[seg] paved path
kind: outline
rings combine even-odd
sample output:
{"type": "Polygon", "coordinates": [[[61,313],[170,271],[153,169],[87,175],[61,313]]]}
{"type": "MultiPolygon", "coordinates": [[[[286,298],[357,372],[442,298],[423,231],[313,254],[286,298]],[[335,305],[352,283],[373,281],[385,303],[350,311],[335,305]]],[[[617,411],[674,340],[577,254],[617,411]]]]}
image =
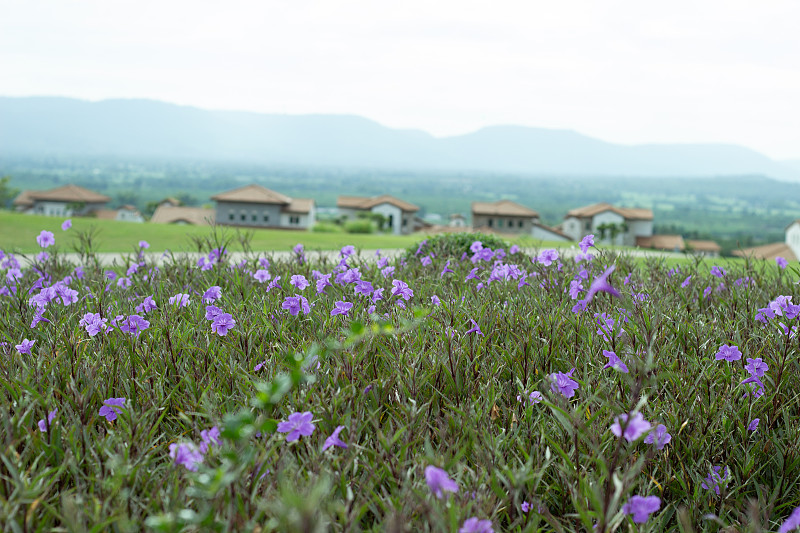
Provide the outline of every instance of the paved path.
{"type": "MultiPolygon", "coordinates": [[[[642,249],[631,249],[623,252],[635,257],[682,258],[686,258],[686,254],[642,249]]],[[[115,265],[125,265],[125,257],[131,257],[131,253],[97,253],[97,258],[102,266],[110,267],[115,265]]],[[[316,251],[306,252],[307,259],[313,262],[318,260],[325,259],[329,262],[337,262],[340,257],[338,249],[328,251],[316,251]]],[[[266,257],[278,261],[287,261],[292,259],[294,255],[291,251],[275,251],[271,252],[259,251],[253,251],[248,257],[266,257]]],[[[148,262],[162,265],[169,260],[170,256],[167,252],[149,252],[144,254],[148,262]]],[[[177,258],[188,257],[194,264],[203,254],[193,252],[180,252],[172,254],[177,258]]],[[[237,263],[247,258],[248,254],[241,252],[231,252],[228,256],[229,263],[237,263]]],[[[381,255],[393,258],[401,255],[406,251],[402,249],[381,249],[381,255]]],[[[576,247],[558,249],[560,255],[565,258],[573,258],[578,252],[576,247]]],[[[77,265],[80,261],[80,256],[75,253],[64,253],[59,255],[77,265]]],[[[17,256],[23,266],[27,266],[32,262],[33,254],[17,256]]],[[[360,254],[362,258],[372,259],[376,257],[376,250],[362,250],[360,254]]],[[[524,249],[525,253],[533,254],[538,253],[538,249],[524,249]]]]}

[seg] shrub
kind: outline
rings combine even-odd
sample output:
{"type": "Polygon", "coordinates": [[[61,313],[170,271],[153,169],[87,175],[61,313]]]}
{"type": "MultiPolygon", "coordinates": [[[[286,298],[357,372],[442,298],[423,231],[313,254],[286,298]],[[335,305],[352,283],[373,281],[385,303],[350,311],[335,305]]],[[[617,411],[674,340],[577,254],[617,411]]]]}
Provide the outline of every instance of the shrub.
{"type": "Polygon", "coordinates": [[[332,223],[318,222],[312,227],[312,232],[323,233],[340,233],[344,231],[344,227],[343,229],[342,226],[332,223]]]}
{"type": "Polygon", "coordinates": [[[345,232],[350,233],[367,234],[375,232],[375,225],[369,220],[363,220],[353,220],[349,221],[344,224],[344,228],[345,232]]]}
{"type": "Polygon", "coordinates": [[[414,256],[421,247],[421,254],[426,255],[432,253],[437,257],[453,257],[460,258],[464,252],[470,253],[470,246],[476,241],[481,241],[484,247],[490,248],[494,250],[501,248],[508,250],[510,244],[501,238],[490,234],[461,232],[463,233],[458,233],[437,235],[423,240],[408,248],[406,252],[406,257],[414,256]]]}

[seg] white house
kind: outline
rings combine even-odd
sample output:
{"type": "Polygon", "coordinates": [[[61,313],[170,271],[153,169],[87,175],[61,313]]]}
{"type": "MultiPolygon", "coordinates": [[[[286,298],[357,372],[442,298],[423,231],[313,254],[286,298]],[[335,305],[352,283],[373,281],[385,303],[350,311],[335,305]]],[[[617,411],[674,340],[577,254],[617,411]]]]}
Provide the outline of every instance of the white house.
{"type": "Polygon", "coordinates": [[[785,242],[796,258],[800,258],[800,219],[796,219],[785,228],[785,242]]]}
{"type": "Polygon", "coordinates": [[[44,191],[37,191],[27,190],[20,193],[13,203],[17,211],[32,214],[61,217],[86,215],[105,208],[106,204],[112,199],[106,196],[76,185],[68,185],[44,191]]]}
{"type": "Polygon", "coordinates": [[[606,203],[599,203],[571,210],[565,215],[561,230],[573,240],[578,241],[588,234],[594,234],[599,241],[611,244],[630,246],[636,245],[637,238],[653,236],[653,214],[651,210],[639,208],[616,207],[606,203]]]}
{"type": "Polygon", "coordinates": [[[337,206],[340,214],[352,219],[357,217],[359,213],[374,213],[382,215],[394,234],[408,234],[414,231],[414,214],[420,210],[417,206],[388,195],[382,195],[375,197],[339,196],[337,200],[337,206]]]}
{"type": "Polygon", "coordinates": [[[572,240],[569,236],[557,228],[547,226],[539,223],[535,223],[532,228],[531,235],[534,238],[542,241],[563,242],[568,242],[572,240]]]}
{"type": "Polygon", "coordinates": [[[211,199],[216,201],[216,223],[223,225],[270,228],[305,229],[311,229],[315,223],[316,207],[313,199],[291,198],[256,184],[252,184],[212,196],[211,199]]]}

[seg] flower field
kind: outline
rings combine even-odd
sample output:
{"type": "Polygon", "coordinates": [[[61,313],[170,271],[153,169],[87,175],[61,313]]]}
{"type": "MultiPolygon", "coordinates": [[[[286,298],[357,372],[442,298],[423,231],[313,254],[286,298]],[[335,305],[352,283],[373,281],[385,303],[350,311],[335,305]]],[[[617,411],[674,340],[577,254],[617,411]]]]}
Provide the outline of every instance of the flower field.
{"type": "Polygon", "coordinates": [[[590,235],[569,260],[551,248],[529,255],[492,237],[456,235],[420,242],[399,259],[360,254],[350,245],[341,249],[338,261],[308,253],[299,244],[288,262],[254,251],[238,265],[227,259],[231,240],[217,230],[207,239],[204,257],[196,263],[179,258],[157,267],[144,259],[145,241],[115,269],[101,268],[87,247],[78,266],[59,256],[59,241],[76,228],[41,232],[35,241],[42,252],[28,269],[11,253],[1,252],[0,329],[0,523],[5,531],[600,531],[794,531],[800,524],[800,380],[796,265],[753,262],[717,264],[690,259],[677,266],[653,259],[639,260],[595,247],[590,235]]]}

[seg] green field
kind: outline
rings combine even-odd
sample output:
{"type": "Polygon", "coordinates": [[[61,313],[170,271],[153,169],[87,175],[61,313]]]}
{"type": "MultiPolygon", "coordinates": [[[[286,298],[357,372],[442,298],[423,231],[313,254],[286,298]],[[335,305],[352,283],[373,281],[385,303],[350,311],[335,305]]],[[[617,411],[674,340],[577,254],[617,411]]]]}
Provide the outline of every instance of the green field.
{"type": "MultiPolygon", "coordinates": [[[[65,232],[60,229],[64,218],[19,214],[0,210],[0,250],[21,253],[32,253],[40,250],[35,238],[43,230],[52,231],[62,251],[71,251],[77,242],[77,234],[94,228],[97,232],[96,252],[127,252],[135,248],[140,240],[146,240],[150,245],[149,251],[197,251],[192,239],[212,236],[212,227],[121,222],[77,217],[72,219],[73,227],[65,232]]],[[[336,250],[346,245],[353,245],[363,250],[406,248],[426,237],[422,234],[398,236],[387,234],[314,233],[309,231],[223,228],[222,232],[234,238],[229,248],[234,252],[242,249],[237,236],[252,231],[252,238],[249,243],[253,250],[290,251],[297,243],[302,243],[307,250],[336,250]]],[[[568,247],[574,243],[550,243],[523,237],[513,241],[524,247],[568,247]]]]}

